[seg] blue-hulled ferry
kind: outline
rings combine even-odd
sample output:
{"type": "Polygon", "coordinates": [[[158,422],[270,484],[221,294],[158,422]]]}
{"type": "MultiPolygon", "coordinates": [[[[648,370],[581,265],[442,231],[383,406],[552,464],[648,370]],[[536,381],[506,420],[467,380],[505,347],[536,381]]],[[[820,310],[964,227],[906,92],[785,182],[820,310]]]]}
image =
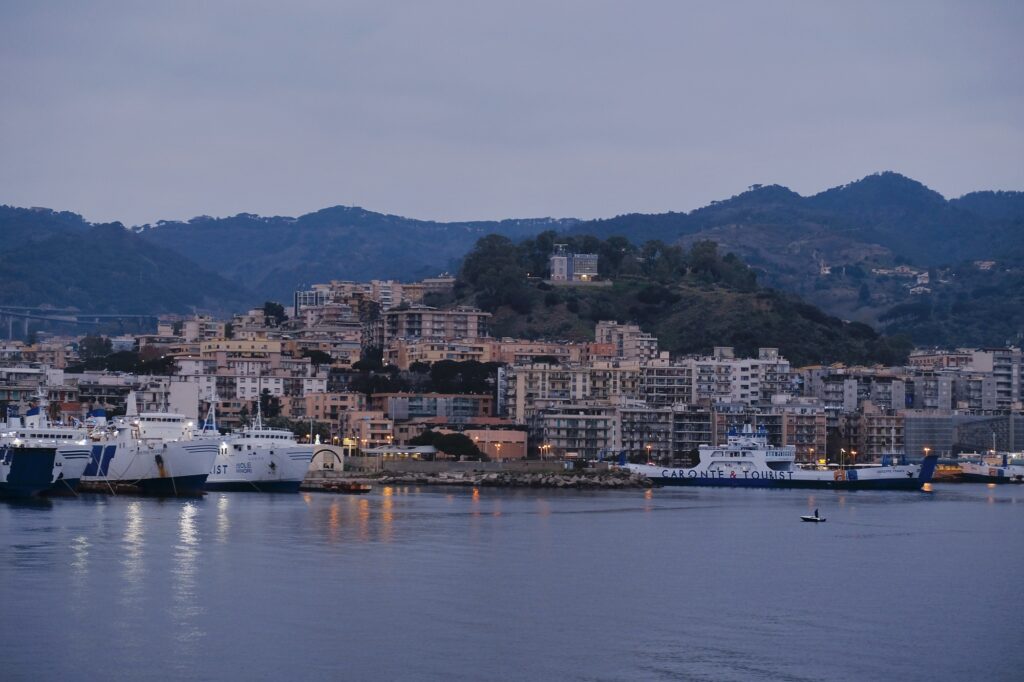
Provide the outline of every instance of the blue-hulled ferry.
{"type": "Polygon", "coordinates": [[[938,459],[937,455],[929,455],[919,464],[895,464],[887,462],[879,465],[831,466],[801,465],[795,462],[795,448],[791,446],[770,446],[764,427],[755,431],[749,424],[740,431],[731,428],[726,444],[717,446],[702,445],[698,450],[700,462],[693,467],[675,468],[636,464],[625,465],[628,470],[645,476],[658,485],[693,485],[697,486],[815,488],[847,490],[878,489],[907,490],[920,490],[924,484],[931,481],[938,459]]]}

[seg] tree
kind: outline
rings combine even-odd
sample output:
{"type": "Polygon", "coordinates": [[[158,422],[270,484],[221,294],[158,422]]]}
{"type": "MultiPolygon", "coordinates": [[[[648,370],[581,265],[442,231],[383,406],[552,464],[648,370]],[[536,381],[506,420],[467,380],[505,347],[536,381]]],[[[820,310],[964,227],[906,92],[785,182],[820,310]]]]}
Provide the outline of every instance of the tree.
{"type": "Polygon", "coordinates": [[[271,394],[269,389],[263,389],[260,396],[260,407],[264,418],[273,418],[279,416],[281,411],[281,402],[280,398],[271,394]]]}
{"type": "Polygon", "coordinates": [[[527,271],[519,259],[519,249],[511,240],[504,236],[492,234],[484,237],[477,242],[474,248],[465,258],[458,277],[475,292],[476,302],[483,310],[493,311],[503,305],[507,305],[520,314],[527,314],[532,306],[531,290],[527,285],[527,271]]]}
{"type": "Polygon", "coordinates": [[[310,358],[314,366],[329,365],[334,361],[331,355],[323,351],[316,349],[305,349],[301,352],[303,357],[310,358]]]}
{"type": "Polygon", "coordinates": [[[287,318],[284,306],[277,302],[271,301],[267,301],[264,303],[263,310],[264,314],[268,321],[273,321],[276,326],[280,326],[287,318]]]}
{"type": "Polygon", "coordinates": [[[81,359],[87,361],[96,358],[104,357],[110,354],[112,349],[112,344],[109,338],[98,336],[86,335],[79,343],[79,355],[81,359]]]}
{"type": "Polygon", "coordinates": [[[470,438],[460,433],[440,433],[429,429],[409,441],[410,445],[422,445],[433,446],[439,451],[451,456],[463,459],[486,461],[488,457],[482,452],[470,438]]]}
{"type": "Polygon", "coordinates": [[[871,295],[870,290],[866,282],[865,282],[860,285],[858,296],[858,302],[862,305],[868,305],[871,301],[871,295]]]}
{"type": "Polygon", "coordinates": [[[383,369],[383,349],[378,346],[368,346],[362,350],[361,359],[351,365],[354,370],[371,372],[383,369]]]}

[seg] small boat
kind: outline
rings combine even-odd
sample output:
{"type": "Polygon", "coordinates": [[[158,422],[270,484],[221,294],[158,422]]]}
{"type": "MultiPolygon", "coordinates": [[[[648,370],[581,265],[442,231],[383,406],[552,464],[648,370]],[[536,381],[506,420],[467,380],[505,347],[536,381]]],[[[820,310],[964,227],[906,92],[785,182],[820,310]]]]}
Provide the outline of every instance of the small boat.
{"type": "Polygon", "coordinates": [[[801,521],[804,522],[818,523],[826,521],[826,518],[819,516],[818,509],[815,509],[814,515],[805,515],[800,517],[801,521]]]}

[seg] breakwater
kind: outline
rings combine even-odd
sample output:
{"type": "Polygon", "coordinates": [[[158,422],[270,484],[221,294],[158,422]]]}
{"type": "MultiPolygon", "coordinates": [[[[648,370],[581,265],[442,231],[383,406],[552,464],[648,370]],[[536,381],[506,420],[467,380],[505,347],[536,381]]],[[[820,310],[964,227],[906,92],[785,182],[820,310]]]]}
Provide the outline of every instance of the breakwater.
{"type": "Polygon", "coordinates": [[[303,485],[303,490],[329,490],[335,481],[348,480],[368,483],[372,485],[437,485],[481,487],[547,488],[552,489],[614,489],[651,487],[651,482],[646,477],[622,471],[598,471],[528,472],[506,471],[493,472],[481,471],[460,471],[442,472],[389,472],[356,478],[343,478],[339,476],[308,476],[303,485]]]}

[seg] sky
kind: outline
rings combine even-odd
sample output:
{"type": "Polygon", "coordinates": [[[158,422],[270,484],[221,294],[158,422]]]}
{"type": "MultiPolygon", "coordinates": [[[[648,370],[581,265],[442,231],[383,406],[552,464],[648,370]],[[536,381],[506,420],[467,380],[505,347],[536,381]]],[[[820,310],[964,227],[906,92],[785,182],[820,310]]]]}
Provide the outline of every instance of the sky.
{"type": "Polygon", "coordinates": [[[542,1],[284,2],[62,2],[3,0],[0,9],[0,203],[75,211],[94,221],[150,222],[236,214],[297,215],[340,204],[423,219],[452,220],[522,217],[607,217],[630,212],[686,211],[737,194],[753,183],[779,183],[806,195],[883,170],[899,171],[950,197],[981,189],[1024,190],[1024,2],[846,2],[601,2],[542,1]]]}

